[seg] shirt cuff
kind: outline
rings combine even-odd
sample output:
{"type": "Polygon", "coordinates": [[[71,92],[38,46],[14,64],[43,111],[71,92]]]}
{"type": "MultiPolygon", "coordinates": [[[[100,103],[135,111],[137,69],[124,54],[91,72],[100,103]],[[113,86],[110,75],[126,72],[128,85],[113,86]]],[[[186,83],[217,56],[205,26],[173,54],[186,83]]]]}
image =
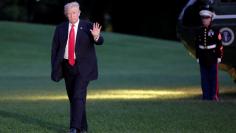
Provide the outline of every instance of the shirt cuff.
{"type": "Polygon", "coordinates": [[[98,36],[94,37],[94,41],[97,42],[99,40],[100,36],[99,34],[98,36]]]}

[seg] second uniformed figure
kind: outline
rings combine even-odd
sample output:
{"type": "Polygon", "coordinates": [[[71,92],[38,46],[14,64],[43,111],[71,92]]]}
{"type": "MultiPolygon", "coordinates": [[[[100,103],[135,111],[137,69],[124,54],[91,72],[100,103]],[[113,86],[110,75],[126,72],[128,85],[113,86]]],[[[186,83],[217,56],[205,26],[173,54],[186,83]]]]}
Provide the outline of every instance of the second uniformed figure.
{"type": "Polygon", "coordinates": [[[203,100],[214,100],[218,101],[219,100],[219,96],[218,75],[218,63],[220,63],[222,58],[223,53],[223,49],[221,41],[221,36],[220,32],[216,29],[212,27],[212,19],[214,15],[214,14],[211,8],[204,8],[206,9],[201,10],[199,14],[200,14],[202,22],[202,26],[197,36],[195,44],[196,48],[196,56],[197,60],[200,65],[201,80],[201,84],[203,95],[203,100]]]}

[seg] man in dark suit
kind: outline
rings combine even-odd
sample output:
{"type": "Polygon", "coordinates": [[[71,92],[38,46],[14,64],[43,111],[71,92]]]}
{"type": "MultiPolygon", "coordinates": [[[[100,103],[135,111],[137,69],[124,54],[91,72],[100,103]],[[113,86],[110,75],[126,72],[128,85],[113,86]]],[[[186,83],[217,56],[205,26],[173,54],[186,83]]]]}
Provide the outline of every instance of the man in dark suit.
{"type": "Polygon", "coordinates": [[[87,86],[91,80],[97,80],[98,76],[97,60],[95,51],[94,44],[100,45],[103,44],[103,37],[100,35],[101,27],[98,23],[91,24],[90,22],[83,20],[79,20],[80,12],[79,3],[75,2],[72,2],[65,5],[64,10],[67,17],[68,21],[61,24],[57,26],[54,35],[52,46],[51,57],[52,71],[51,76],[52,80],[57,82],[64,78],[67,92],[70,103],[70,133],[82,133],[87,132],[88,129],[86,115],[86,106],[87,86]]]}

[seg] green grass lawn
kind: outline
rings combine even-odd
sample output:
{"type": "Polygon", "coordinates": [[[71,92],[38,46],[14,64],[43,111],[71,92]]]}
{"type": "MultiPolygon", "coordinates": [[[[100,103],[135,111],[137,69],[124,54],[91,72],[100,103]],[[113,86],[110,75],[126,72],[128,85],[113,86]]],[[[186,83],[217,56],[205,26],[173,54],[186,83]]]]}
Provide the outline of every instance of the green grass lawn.
{"type": "MultiPolygon", "coordinates": [[[[201,94],[199,72],[199,67],[195,60],[189,56],[187,52],[179,42],[168,41],[134,36],[110,33],[103,33],[105,40],[105,45],[96,47],[99,63],[100,76],[99,80],[91,82],[89,87],[87,108],[90,133],[236,133],[236,89],[235,85],[228,75],[224,72],[219,73],[220,84],[221,102],[207,102],[201,100],[201,94]]],[[[0,133],[67,133],[69,122],[69,107],[63,80],[59,83],[55,83],[50,80],[50,58],[51,40],[55,26],[26,24],[7,22],[0,22],[0,102],[0,133]]]]}

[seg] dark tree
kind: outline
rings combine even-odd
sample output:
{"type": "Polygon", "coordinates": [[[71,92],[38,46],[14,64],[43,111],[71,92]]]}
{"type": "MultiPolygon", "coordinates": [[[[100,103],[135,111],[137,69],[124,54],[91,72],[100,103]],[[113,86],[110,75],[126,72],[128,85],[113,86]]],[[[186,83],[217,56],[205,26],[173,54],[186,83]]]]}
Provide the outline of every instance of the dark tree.
{"type": "MultiPolygon", "coordinates": [[[[92,22],[96,21],[102,24],[105,29],[108,24],[113,27],[112,28],[114,32],[118,32],[122,33],[131,34],[169,39],[176,39],[176,28],[177,17],[188,0],[167,0],[159,2],[150,0],[142,1],[138,1],[106,0],[78,0],[81,6],[81,18],[88,19],[92,21],[92,22]]],[[[3,20],[22,21],[26,21],[35,23],[54,24],[58,24],[61,22],[66,20],[64,13],[64,5],[68,2],[75,1],[73,0],[0,0],[0,19],[3,20]]]]}

